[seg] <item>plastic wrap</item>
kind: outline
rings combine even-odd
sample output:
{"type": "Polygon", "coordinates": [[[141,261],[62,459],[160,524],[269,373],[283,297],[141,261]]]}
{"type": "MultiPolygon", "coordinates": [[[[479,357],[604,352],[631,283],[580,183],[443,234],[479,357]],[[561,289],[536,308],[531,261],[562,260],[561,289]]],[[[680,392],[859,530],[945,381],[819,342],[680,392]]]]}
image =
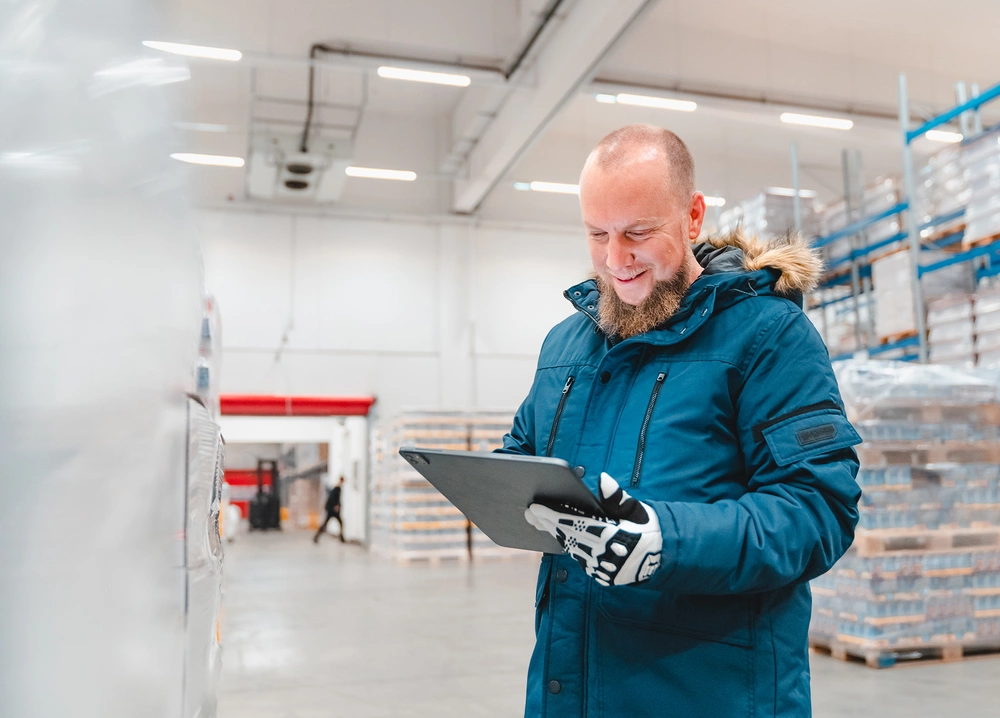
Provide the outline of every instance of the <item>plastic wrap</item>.
{"type": "Polygon", "coordinates": [[[0,482],[3,498],[0,508],[0,717],[175,718],[183,713],[185,590],[184,528],[186,407],[196,357],[203,285],[197,240],[189,224],[179,164],[171,159],[171,84],[188,76],[185,64],[143,47],[140,42],[159,36],[142,3],[104,0],[81,2],[15,0],[0,4],[0,370],[0,482]]]}
{"type": "MultiPolygon", "coordinates": [[[[901,252],[876,260],[872,265],[872,277],[878,310],[876,314],[876,333],[881,338],[912,334],[916,333],[916,314],[914,310],[912,285],[913,275],[909,252],[901,252]]],[[[959,263],[924,275],[921,281],[925,301],[957,294],[970,295],[973,289],[973,269],[969,263],[959,263]]],[[[921,253],[922,264],[929,264],[949,257],[947,253],[935,251],[925,251],[921,253]]],[[[938,322],[945,318],[936,318],[938,322]]]]}
{"type": "MultiPolygon", "coordinates": [[[[765,191],[723,212],[720,216],[719,233],[734,230],[737,225],[742,225],[748,232],[766,236],[783,235],[795,229],[794,214],[794,199],[790,193],[780,193],[765,191]]],[[[808,235],[816,234],[817,228],[813,198],[800,197],[800,207],[803,234],[808,235]]]]}
{"type": "Polygon", "coordinates": [[[966,226],[963,244],[970,245],[1000,234],[1000,131],[992,131],[964,146],[961,161],[969,194],[965,217],[966,226]]]}
{"type": "Polygon", "coordinates": [[[908,652],[939,652],[947,648],[1000,648],[1000,635],[997,631],[1000,586],[1000,406],[997,381],[941,366],[880,362],[844,362],[836,367],[848,415],[865,441],[858,449],[862,465],[857,479],[863,490],[855,544],[829,573],[813,581],[814,613],[810,634],[813,642],[872,659],[908,652]]]}

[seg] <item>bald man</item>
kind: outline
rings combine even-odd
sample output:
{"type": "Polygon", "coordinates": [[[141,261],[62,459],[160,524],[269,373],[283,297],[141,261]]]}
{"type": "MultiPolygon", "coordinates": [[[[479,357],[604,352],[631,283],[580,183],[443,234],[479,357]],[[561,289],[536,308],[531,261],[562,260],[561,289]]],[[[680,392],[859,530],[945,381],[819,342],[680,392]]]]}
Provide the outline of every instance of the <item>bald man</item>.
{"type": "Polygon", "coordinates": [[[565,459],[601,501],[603,516],[593,516],[567,505],[531,505],[525,519],[558,539],[565,553],[543,556],[536,591],[536,646],[529,665],[526,717],[806,716],[811,714],[807,641],[811,601],[807,581],[827,571],[851,544],[857,519],[857,434],[847,419],[825,346],[802,310],[802,297],[815,283],[821,266],[811,250],[795,237],[769,243],[739,232],[697,243],[705,216],[705,197],[695,187],[694,163],[683,141],[667,130],[638,124],[611,133],[592,151],[582,171],[580,202],[595,275],[564,292],[576,312],[553,329],[543,343],[534,382],[500,451],[565,459]]]}

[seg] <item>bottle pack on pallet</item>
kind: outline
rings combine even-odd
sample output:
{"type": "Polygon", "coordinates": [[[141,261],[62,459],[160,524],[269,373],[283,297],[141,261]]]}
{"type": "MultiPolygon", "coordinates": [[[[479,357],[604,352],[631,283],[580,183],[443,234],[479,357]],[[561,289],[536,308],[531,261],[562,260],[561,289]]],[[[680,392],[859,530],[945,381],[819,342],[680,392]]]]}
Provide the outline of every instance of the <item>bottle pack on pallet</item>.
{"type": "Polygon", "coordinates": [[[497,546],[400,456],[397,451],[404,446],[465,451],[491,451],[502,446],[503,436],[511,426],[512,414],[507,412],[408,411],[374,427],[372,442],[371,548],[373,552],[401,561],[421,560],[485,558],[513,555],[517,551],[497,546]]]}
{"type": "Polygon", "coordinates": [[[1000,443],[1000,404],[996,385],[950,367],[885,362],[849,363],[837,367],[848,415],[865,441],[857,450],[862,464],[858,479],[863,491],[857,535],[851,550],[828,573],[813,581],[813,619],[810,629],[811,642],[836,654],[857,656],[878,667],[890,665],[902,654],[958,657],[969,652],[1000,651],[1000,443]]]}

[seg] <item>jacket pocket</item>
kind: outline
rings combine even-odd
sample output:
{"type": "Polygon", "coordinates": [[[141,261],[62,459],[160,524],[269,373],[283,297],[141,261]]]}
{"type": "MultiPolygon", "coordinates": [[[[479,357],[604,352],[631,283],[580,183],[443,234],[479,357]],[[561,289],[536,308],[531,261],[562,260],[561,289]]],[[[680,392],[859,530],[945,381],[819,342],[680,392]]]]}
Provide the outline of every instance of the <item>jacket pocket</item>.
{"type": "Polygon", "coordinates": [[[570,375],[567,379],[562,391],[550,431],[545,454],[546,457],[551,457],[558,431],[558,427],[567,401],[575,381],[575,375],[570,375]]]}
{"type": "Polygon", "coordinates": [[[798,414],[762,429],[761,432],[776,463],[781,468],[799,461],[826,454],[862,443],[861,438],[839,408],[822,409],[803,414],[798,414]]]}
{"type": "Polygon", "coordinates": [[[666,378],[666,371],[659,373],[654,384],[647,406],[641,426],[635,461],[630,483],[631,487],[637,487],[639,484],[644,456],[648,431],[657,399],[666,378]]]}
{"type": "Polygon", "coordinates": [[[618,588],[603,591],[600,597],[600,614],[597,619],[597,643],[591,656],[598,666],[600,715],[635,718],[659,716],[668,708],[672,716],[753,716],[755,642],[753,598],[748,596],[665,596],[649,590],[646,597],[619,593],[618,588]]]}

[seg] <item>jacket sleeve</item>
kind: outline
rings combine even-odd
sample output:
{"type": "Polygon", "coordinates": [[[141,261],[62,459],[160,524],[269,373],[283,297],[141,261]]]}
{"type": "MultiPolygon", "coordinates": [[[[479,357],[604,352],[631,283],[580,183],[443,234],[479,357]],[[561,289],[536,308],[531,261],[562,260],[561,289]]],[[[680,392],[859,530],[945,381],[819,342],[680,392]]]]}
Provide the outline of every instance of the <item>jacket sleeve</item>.
{"type": "Polygon", "coordinates": [[[730,594],[763,592],[811,579],[829,570],[853,542],[861,492],[855,480],[860,465],[853,447],[862,441],[847,419],[825,345],[803,311],[790,308],[761,331],[750,354],[736,406],[736,420],[747,480],[747,492],[737,500],[723,500],[711,504],[649,501],[657,512],[663,536],[662,566],[651,579],[651,586],[685,594],[730,594]]]}

